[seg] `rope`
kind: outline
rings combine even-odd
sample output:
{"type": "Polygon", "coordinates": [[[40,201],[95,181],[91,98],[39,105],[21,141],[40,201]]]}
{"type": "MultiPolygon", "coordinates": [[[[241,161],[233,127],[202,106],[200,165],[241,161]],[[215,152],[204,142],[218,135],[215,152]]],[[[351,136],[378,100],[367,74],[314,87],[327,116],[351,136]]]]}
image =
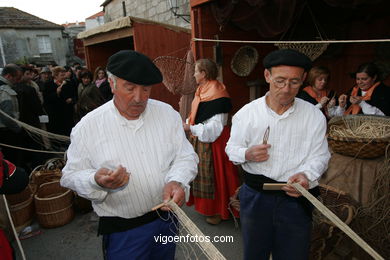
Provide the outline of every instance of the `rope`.
{"type": "Polygon", "coordinates": [[[15,228],[15,226],[13,222],[9,208],[5,195],[1,196],[3,197],[4,202],[8,217],[12,227],[13,233],[17,242],[18,247],[20,251],[22,259],[25,260],[26,260],[26,257],[22,246],[15,228]]]}
{"type": "Polygon", "coordinates": [[[71,139],[67,136],[56,134],[49,132],[43,130],[32,126],[18,120],[10,116],[6,113],[0,109],[0,114],[13,121],[22,127],[26,129],[31,132],[33,132],[42,136],[44,136],[55,139],[60,141],[64,141],[69,142],[70,140],[71,139]]]}
{"type": "Polygon", "coordinates": [[[353,240],[363,249],[375,259],[378,260],[383,260],[385,259],[381,256],[373,249],[358,235],[347,225],[341,220],[331,211],[327,208],[304,188],[300,184],[296,183],[290,184],[296,189],[307,199],[324,215],[341,230],[346,234],[353,240]]]}
{"type": "MultiPolygon", "coordinates": [[[[185,230],[190,234],[195,235],[199,237],[205,237],[205,236],[197,226],[192,222],[181,208],[172,200],[170,200],[170,201],[166,203],[176,216],[178,220],[182,225],[185,230]]],[[[217,260],[226,260],[226,259],[213,244],[209,241],[203,240],[205,241],[196,243],[200,249],[201,249],[208,259],[217,260]]]]}
{"type": "Polygon", "coordinates": [[[2,143],[0,143],[0,146],[3,146],[16,149],[28,151],[35,152],[46,153],[61,154],[65,154],[65,152],[59,152],[43,150],[38,150],[26,148],[22,147],[14,146],[2,143]]]}
{"type": "Polygon", "coordinates": [[[212,42],[233,43],[246,43],[251,44],[249,43],[256,44],[273,44],[294,43],[298,43],[296,44],[305,43],[317,44],[332,43],[369,43],[386,42],[390,42],[390,39],[383,39],[363,40],[331,40],[311,41],[253,41],[233,40],[228,40],[212,39],[195,38],[191,39],[195,42],[197,41],[212,42]]]}

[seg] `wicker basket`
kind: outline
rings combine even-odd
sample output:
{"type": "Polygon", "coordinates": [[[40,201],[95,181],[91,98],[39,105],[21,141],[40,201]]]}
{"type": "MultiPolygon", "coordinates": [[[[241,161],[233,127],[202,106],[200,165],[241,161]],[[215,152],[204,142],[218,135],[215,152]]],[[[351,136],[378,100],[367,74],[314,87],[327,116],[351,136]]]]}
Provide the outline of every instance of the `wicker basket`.
{"type": "Polygon", "coordinates": [[[37,185],[35,186],[39,186],[44,183],[55,181],[60,179],[62,175],[61,171],[62,170],[57,168],[51,169],[47,169],[45,165],[40,165],[35,168],[30,175],[31,183],[37,185]]]}
{"type": "Polygon", "coordinates": [[[28,185],[25,190],[17,194],[6,195],[7,200],[10,205],[10,211],[15,228],[17,232],[20,232],[22,229],[31,224],[34,216],[34,210],[33,197],[35,191],[31,185],[28,185]]]}
{"type": "MultiPolygon", "coordinates": [[[[342,137],[329,134],[328,137],[328,141],[329,145],[334,152],[340,154],[354,157],[364,159],[369,159],[379,157],[384,155],[386,148],[389,144],[390,140],[390,131],[388,136],[381,138],[366,138],[346,137],[342,137]]],[[[357,115],[350,115],[352,116],[335,117],[330,120],[328,124],[329,128],[333,125],[338,125],[345,126],[345,123],[349,121],[356,123],[371,122],[379,122],[388,125],[390,129],[390,117],[379,116],[357,115]]]]}
{"type": "Polygon", "coordinates": [[[239,76],[244,77],[248,76],[252,71],[255,67],[258,61],[258,53],[256,49],[254,47],[250,46],[242,46],[237,50],[232,59],[231,64],[231,68],[234,73],[239,76]]]}
{"type": "Polygon", "coordinates": [[[74,218],[73,201],[73,192],[70,190],[60,186],[59,181],[54,181],[52,182],[44,183],[39,187],[37,192],[34,198],[36,213],[37,218],[39,223],[42,227],[48,228],[52,228],[62,226],[70,222],[74,218]]]}

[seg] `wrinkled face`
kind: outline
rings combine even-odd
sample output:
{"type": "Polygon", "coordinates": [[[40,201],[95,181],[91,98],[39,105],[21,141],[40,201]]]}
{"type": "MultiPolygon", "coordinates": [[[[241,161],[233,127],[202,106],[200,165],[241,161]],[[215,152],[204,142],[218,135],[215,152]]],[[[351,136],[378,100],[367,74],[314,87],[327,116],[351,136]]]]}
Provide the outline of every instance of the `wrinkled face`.
{"type": "Polygon", "coordinates": [[[89,85],[91,83],[91,79],[88,77],[84,77],[80,80],[82,80],[82,84],[85,86],[89,85]]]}
{"type": "Polygon", "coordinates": [[[376,77],[370,77],[367,73],[363,72],[359,73],[356,73],[356,83],[359,88],[364,91],[366,91],[375,83],[376,77]]]}
{"type": "Polygon", "coordinates": [[[203,71],[199,71],[198,65],[196,65],[195,68],[194,76],[197,84],[199,84],[203,83],[206,79],[206,73],[203,71]]]}
{"type": "Polygon", "coordinates": [[[114,103],[116,107],[119,111],[122,116],[129,120],[134,120],[138,119],[141,114],[145,111],[149,97],[151,92],[152,86],[144,86],[133,83],[117,77],[116,84],[116,88],[115,88],[113,79],[110,78],[109,80],[114,97],[114,103]]]}
{"type": "Polygon", "coordinates": [[[322,90],[326,88],[328,81],[328,75],[324,74],[320,74],[315,80],[314,85],[313,87],[318,90],[322,90]]]}
{"type": "Polygon", "coordinates": [[[97,75],[98,79],[102,79],[105,78],[105,72],[103,70],[99,70],[97,75]]]}
{"type": "Polygon", "coordinates": [[[265,80],[270,84],[269,97],[272,103],[276,104],[280,106],[285,106],[291,104],[294,100],[294,98],[298,92],[300,87],[306,76],[303,68],[298,67],[281,65],[276,67],[271,68],[271,71],[267,69],[264,72],[265,80]]]}

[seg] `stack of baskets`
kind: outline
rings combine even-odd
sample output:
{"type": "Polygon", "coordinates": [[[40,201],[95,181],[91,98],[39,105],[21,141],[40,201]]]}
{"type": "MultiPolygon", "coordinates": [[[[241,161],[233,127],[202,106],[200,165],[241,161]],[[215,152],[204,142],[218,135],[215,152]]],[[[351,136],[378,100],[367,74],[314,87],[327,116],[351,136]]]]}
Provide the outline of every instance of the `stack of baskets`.
{"type": "Polygon", "coordinates": [[[21,231],[25,227],[31,224],[34,216],[36,216],[39,223],[42,227],[49,228],[58,227],[68,223],[74,218],[73,203],[73,193],[71,190],[61,187],[59,183],[61,176],[61,169],[65,164],[64,159],[56,158],[48,161],[43,165],[36,167],[32,172],[30,176],[30,184],[23,192],[13,195],[7,195],[7,199],[10,206],[11,215],[17,232],[21,231]]]}
{"type": "Polygon", "coordinates": [[[387,147],[390,142],[390,117],[380,116],[358,115],[349,115],[351,116],[336,117],[332,118],[329,122],[328,142],[333,152],[357,158],[368,159],[379,157],[384,155],[387,147]],[[384,130],[383,135],[379,136],[370,136],[368,132],[365,137],[346,136],[331,130],[335,127],[341,127],[338,129],[347,129],[350,125],[358,126],[363,124],[380,125],[384,130]]]}

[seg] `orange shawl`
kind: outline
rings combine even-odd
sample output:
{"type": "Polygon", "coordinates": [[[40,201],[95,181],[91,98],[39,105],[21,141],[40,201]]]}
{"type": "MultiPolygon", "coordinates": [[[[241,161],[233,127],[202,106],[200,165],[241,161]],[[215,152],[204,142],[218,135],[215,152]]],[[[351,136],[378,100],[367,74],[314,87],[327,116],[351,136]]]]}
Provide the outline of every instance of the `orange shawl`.
{"type": "MultiPolygon", "coordinates": [[[[348,109],[344,112],[345,115],[352,114],[358,114],[361,110],[361,108],[359,104],[351,104],[348,109]]],[[[365,96],[362,97],[362,100],[370,100],[374,90],[380,83],[381,82],[377,82],[369,88],[366,92],[365,96]]],[[[360,87],[356,86],[352,89],[351,96],[357,96],[359,88],[360,87]]]]}
{"type": "Polygon", "coordinates": [[[204,102],[213,100],[224,97],[230,97],[228,93],[224,84],[216,80],[210,80],[212,81],[208,81],[204,84],[199,86],[196,91],[195,94],[194,98],[191,105],[191,110],[189,118],[189,124],[194,126],[195,122],[195,118],[197,113],[198,107],[200,102],[204,102]]]}
{"type": "Polygon", "coordinates": [[[306,87],[302,90],[306,92],[319,103],[321,101],[322,97],[327,96],[329,91],[325,90],[321,90],[320,92],[320,96],[318,96],[317,91],[316,93],[312,86],[308,86],[306,87]]]}

